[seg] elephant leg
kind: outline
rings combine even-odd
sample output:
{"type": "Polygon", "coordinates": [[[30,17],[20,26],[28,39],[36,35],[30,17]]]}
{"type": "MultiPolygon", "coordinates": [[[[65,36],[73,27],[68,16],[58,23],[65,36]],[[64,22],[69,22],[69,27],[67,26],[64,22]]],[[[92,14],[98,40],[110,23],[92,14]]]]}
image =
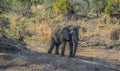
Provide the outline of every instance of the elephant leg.
{"type": "Polygon", "coordinates": [[[77,47],[78,43],[77,43],[73,46],[75,46],[74,49],[73,53],[73,57],[75,57],[77,49],[77,47]]]}
{"type": "Polygon", "coordinates": [[[69,41],[69,48],[70,50],[69,57],[72,57],[73,55],[73,42],[71,41],[69,41]]]}
{"type": "Polygon", "coordinates": [[[66,41],[64,41],[63,40],[62,45],[61,55],[64,56],[65,49],[66,41]]]}
{"type": "Polygon", "coordinates": [[[59,45],[61,44],[57,44],[56,47],[56,49],[55,54],[58,55],[59,55],[59,45]]]}
{"type": "Polygon", "coordinates": [[[49,47],[48,53],[52,54],[51,53],[55,45],[54,41],[52,40],[51,39],[50,49],[49,47]]]}

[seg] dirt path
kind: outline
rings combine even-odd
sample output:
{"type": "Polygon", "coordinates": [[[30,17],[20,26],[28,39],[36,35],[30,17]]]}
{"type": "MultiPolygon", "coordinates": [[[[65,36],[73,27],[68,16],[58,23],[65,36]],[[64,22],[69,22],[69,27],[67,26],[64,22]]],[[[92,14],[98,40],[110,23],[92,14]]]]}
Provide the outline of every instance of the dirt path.
{"type": "Polygon", "coordinates": [[[97,48],[96,53],[94,49],[82,49],[84,50],[80,50],[77,54],[77,57],[75,58],[70,58],[67,56],[63,57],[59,55],[50,54],[34,52],[35,51],[29,51],[27,50],[19,52],[21,53],[14,54],[6,53],[8,54],[2,53],[0,53],[0,71],[120,71],[120,64],[119,55],[116,54],[120,52],[116,50],[107,51],[109,50],[102,50],[98,49],[97,48]],[[115,55],[114,59],[111,55],[111,54],[115,55]],[[110,55],[105,54],[103,53],[107,53],[108,51],[110,55]],[[106,57],[107,55],[107,59],[106,57]]]}

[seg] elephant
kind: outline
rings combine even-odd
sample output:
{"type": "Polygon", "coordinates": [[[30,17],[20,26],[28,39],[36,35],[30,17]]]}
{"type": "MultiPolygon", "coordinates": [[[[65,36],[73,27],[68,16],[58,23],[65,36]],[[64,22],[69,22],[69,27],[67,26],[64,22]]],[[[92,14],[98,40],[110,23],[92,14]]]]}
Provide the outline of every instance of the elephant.
{"type": "Polygon", "coordinates": [[[57,28],[56,26],[54,30],[53,30],[50,42],[50,47],[48,51],[48,53],[52,53],[51,52],[55,46],[56,48],[55,54],[59,54],[59,52],[58,48],[60,44],[63,44],[63,48],[64,47],[66,46],[64,45],[69,39],[69,28],[72,26],[67,26],[61,27],[63,26],[57,26],[57,28]]]}
{"type": "Polygon", "coordinates": [[[68,41],[69,45],[69,49],[70,49],[69,57],[75,57],[76,52],[79,39],[78,34],[79,36],[79,30],[80,26],[72,27],[74,26],[69,25],[62,27],[60,26],[56,28],[53,30],[50,42],[50,47],[48,51],[48,53],[51,53],[54,47],[56,47],[55,54],[59,55],[59,45],[62,45],[61,55],[64,56],[65,46],[68,41]]]}
{"type": "MultiPolygon", "coordinates": [[[[70,30],[69,33],[69,41],[68,39],[70,51],[69,57],[75,57],[77,49],[77,47],[79,39],[79,29],[83,27],[80,26],[75,26],[68,29],[70,30]]],[[[60,53],[64,56],[65,47],[62,47],[62,52],[60,53]]]]}

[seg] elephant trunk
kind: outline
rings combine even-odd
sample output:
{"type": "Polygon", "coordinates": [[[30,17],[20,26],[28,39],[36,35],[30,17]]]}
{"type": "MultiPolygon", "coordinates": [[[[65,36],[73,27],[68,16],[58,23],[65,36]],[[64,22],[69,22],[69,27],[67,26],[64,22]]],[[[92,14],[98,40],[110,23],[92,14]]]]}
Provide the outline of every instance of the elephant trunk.
{"type": "Polygon", "coordinates": [[[74,44],[73,53],[73,57],[75,57],[77,49],[77,47],[78,43],[76,43],[74,44]]]}
{"type": "Polygon", "coordinates": [[[72,36],[73,48],[73,57],[75,57],[77,49],[77,47],[79,39],[78,40],[77,36],[75,32],[72,36]]]}

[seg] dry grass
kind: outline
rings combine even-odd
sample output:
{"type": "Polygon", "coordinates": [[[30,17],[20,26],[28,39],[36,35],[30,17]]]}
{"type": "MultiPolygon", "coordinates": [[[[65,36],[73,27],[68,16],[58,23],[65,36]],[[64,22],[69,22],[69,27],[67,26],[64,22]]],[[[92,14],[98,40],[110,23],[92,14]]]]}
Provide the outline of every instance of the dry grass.
{"type": "MultiPolygon", "coordinates": [[[[107,44],[111,44],[111,42],[115,42],[114,41],[110,39],[111,35],[111,32],[115,32],[114,30],[120,28],[120,22],[119,20],[114,18],[112,19],[111,19],[107,16],[103,16],[100,18],[89,20],[84,19],[86,20],[68,21],[64,21],[66,20],[64,16],[62,15],[60,15],[55,18],[50,18],[50,16],[46,16],[43,10],[44,10],[43,6],[39,6],[35,7],[32,7],[33,11],[34,14],[35,12],[35,17],[27,18],[17,14],[11,13],[4,15],[10,19],[11,29],[13,30],[5,30],[8,32],[16,34],[18,33],[15,31],[22,29],[21,27],[16,25],[18,23],[20,24],[24,22],[24,23],[28,32],[29,31],[32,35],[31,37],[25,37],[25,39],[24,39],[28,45],[25,46],[31,50],[32,51],[24,51],[20,53],[22,54],[16,54],[14,55],[18,57],[17,58],[6,61],[1,59],[0,62],[0,71],[2,68],[6,67],[7,71],[11,71],[21,69],[21,71],[25,71],[27,70],[32,71],[36,70],[37,71],[42,70],[49,71],[49,69],[50,68],[54,68],[55,70],[56,71],[58,69],[58,71],[67,71],[73,70],[71,71],[77,71],[77,69],[82,71],[90,71],[88,70],[94,71],[99,70],[103,71],[103,70],[107,71],[111,70],[112,71],[112,69],[118,71],[120,67],[120,50],[116,50],[112,49],[113,50],[103,49],[98,49],[84,48],[80,48],[82,45],[82,41],[81,41],[79,46],[78,44],[77,54],[77,58],[70,58],[55,56],[54,55],[42,54],[43,53],[47,53],[50,43],[50,39],[52,30],[54,29],[56,25],[62,25],[60,26],[69,25],[80,25],[87,28],[87,32],[85,33],[83,33],[80,29],[79,34],[80,32],[79,36],[81,40],[84,40],[83,42],[87,41],[91,38],[93,37],[97,37],[100,38],[95,40],[102,41],[98,39],[103,39],[107,44]],[[62,69],[67,68],[64,70],[62,69]],[[110,61],[113,60],[113,62],[110,61]],[[61,70],[59,70],[60,67],[61,70]],[[118,68],[118,70],[115,69],[118,68]],[[41,53],[36,53],[39,52],[41,53]]],[[[66,46],[65,54],[68,55],[69,53],[69,46],[66,46]]],[[[97,47],[104,48],[103,46],[95,46],[97,47]]],[[[12,35],[11,37],[13,38],[17,36],[12,35]]],[[[120,39],[116,40],[119,41],[120,41],[120,39]]],[[[87,45],[86,43],[86,47],[88,47],[87,45]]],[[[53,69],[50,70],[51,71],[53,71],[53,69]]],[[[115,35],[114,33],[113,37],[115,35]]],[[[120,38],[120,33],[119,36],[120,38]]],[[[54,49],[53,52],[54,54],[54,49]]]]}
{"type": "Polygon", "coordinates": [[[120,60],[119,50],[113,50],[115,49],[111,50],[99,49],[94,49],[86,48],[88,49],[80,48],[82,49],[78,49],[77,54],[79,56],[81,56],[94,57],[108,59],[112,59],[115,60],[113,59],[120,60]]]}
{"type": "Polygon", "coordinates": [[[52,28],[47,24],[34,24],[36,25],[33,24],[29,27],[31,27],[30,31],[33,32],[34,36],[32,38],[33,40],[40,41],[49,41],[50,40],[52,28]],[[33,29],[34,27],[34,31],[33,29]]]}
{"type": "MultiPolygon", "coordinates": [[[[44,42],[46,43],[50,41],[51,33],[55,26],[58,25],[64,26],[65,25],[80,25],[87,28],[87,32],[85,33],[81,32],[81,30],[78,32],[80,33],[79,36],[81,40],[85,40],[90,38],[93,37],[98,37],[102,38],[107,42],[105,43],[109,43],[113,40],[110,39],[111,33],[114,30],[120,28],[120,21],[116,19],[111,19],[107,16],[106,15],[101,17],[102,18],[98,18],[90,20],[82,20],[72,21],[74,20],[68,21],[64,21],[65,17],[61,15],[56,18],[52,19],[48,18],[47,19],[43,13],[42,8],[44,7],[34,7],[33,10],[34,8],[33,12],[38,14],[34,17],[29,18],[25,17],[24,17],[21,15],[11,13],[13,14],[6,14],[5,16],[9,18],[10,18],[10,22],[12,25],[12,27],[16,27],[15,26],[17,22],[20,23],[21,23],[23,20],[25,25],[26,23],[26,28],[32,35],[32,37],[26,37],[24,40],[29,43],[33,42],[34,40],[34,44],[38,45],[36,44],[40,42],[44,42]]],[[[21,28],[17,28],[18,30],[21,28]]]]}

